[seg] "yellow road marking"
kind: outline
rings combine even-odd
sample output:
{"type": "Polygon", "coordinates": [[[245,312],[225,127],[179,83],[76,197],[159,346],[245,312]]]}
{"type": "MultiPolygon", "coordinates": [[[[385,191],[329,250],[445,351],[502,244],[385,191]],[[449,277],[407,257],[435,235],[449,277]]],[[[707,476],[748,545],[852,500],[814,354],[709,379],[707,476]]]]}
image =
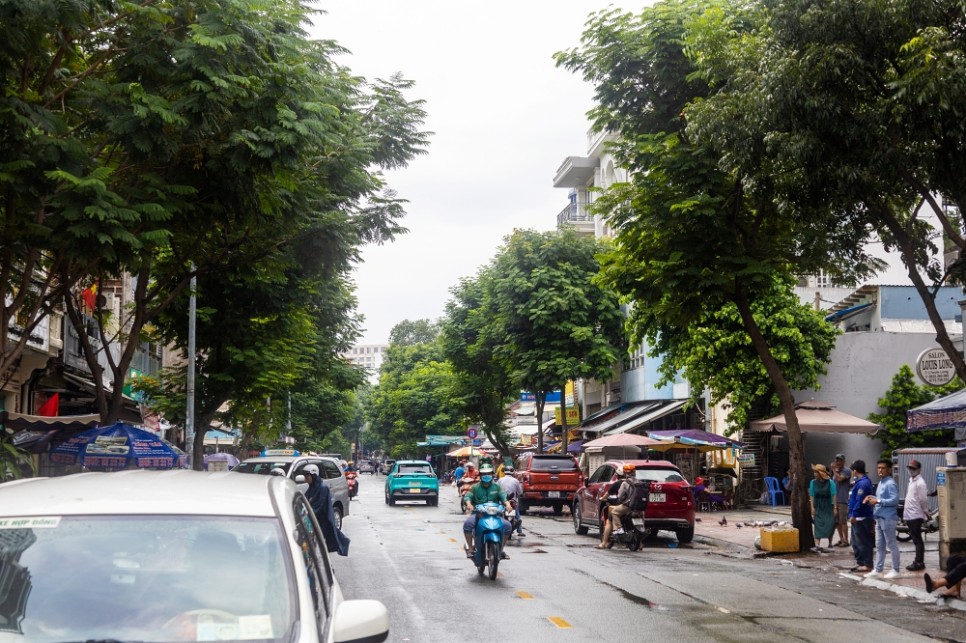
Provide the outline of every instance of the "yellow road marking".
{"type": "Polygon", "coordinates": [[[450,539],[449,537],[449,541],[454,543],[457,542],[456,539],[451,537],[450,539]]]}
{"type": "Polygon", "coordinates": [[[533,598],[533,596],[527,592],[523,591],[519,591],[515,594],[520,598],[526,600],[534,599],[533,598]]]}
{"type": "Polygon", "coordinates": [[[548,617],[548,620],[556,626],[561,629],[570,629],[571,625],[564,619],[560,617],[552,616],[554,617],[548,617]]]}

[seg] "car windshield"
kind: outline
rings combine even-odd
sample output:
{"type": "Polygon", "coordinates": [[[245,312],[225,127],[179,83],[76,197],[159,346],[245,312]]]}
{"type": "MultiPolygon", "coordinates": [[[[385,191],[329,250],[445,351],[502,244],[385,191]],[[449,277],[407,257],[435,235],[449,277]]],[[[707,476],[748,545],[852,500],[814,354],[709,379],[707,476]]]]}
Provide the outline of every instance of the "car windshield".
{"type": "Polygon", "coordinates": [[[0,641],[74,641],[97,640],[159,641],[236,640],[288,641],[296,617],[291,564],[285,555],[285,537],[274,518],[179,516],[56,516],[0,519],[0,641]]]}
{"type": "Polygon", "coordinates": [[[635,471],[635,477],[640,480],[659,482],[685,482],[685,479],[678,471],[671,469],[652,468],[648,469],[637,468],[635,471]]]}
{"type": "Polygon", "coordinates": [[[533,457],[530,467],[530,471],[577,471],[578,467],[573,458],[565,456],[555,457],[533,457]]]}
{"type": "Polygon", "coordinates": [[[400,464],[397,471],[399,474],[418,475],[428,475],[432,474],[432,470],[431,466],[423,464],[400,464]]]}
{"type": "Polygon", "coordinates": [[[268,475],[273,468],[282,468],[287,474],[291,463],[288,461],[247,461],[241,462],[231,470],[235,472],[250,473],[268,475]]]}

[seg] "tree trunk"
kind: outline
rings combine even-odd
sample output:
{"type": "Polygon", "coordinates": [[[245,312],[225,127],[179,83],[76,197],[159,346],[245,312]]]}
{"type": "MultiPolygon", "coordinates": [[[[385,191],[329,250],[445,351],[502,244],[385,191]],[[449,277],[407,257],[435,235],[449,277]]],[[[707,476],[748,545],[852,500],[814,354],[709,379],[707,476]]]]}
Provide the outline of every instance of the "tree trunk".
{"type": "Polygon", "coordinates": [[[535,408],[537,427],[537,453],[543,453],[543,448],[542,417],[545,404],[545,400],[546,396],[545,392],[535,392],[535,396],[536,408],[535,408]]]}
{"type": "Polygon", "coordinates": [[[790,461],[790,470],[793,485],[790,499],[793,525],[798,529],[800,551],[810,550],[815,544],[807,489],[811,474],[804,457],[804,443],[795,409],[795,402],[787,382],[764,337],[754,319],[749,303],[743,295],[735,296],[735,302],[746,330],[772,382],[781,403],[786,423],[789,443],[790,461]]]}

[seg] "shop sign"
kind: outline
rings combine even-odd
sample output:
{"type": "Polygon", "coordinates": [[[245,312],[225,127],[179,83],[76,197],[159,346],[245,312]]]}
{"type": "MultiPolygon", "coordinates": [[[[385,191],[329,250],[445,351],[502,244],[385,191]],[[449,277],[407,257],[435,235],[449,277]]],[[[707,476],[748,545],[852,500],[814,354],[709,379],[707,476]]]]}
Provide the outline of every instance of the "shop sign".
{"type": "Polygon", "coordinates": [[[940,348],[932,348],[924,351],[919,355],[916,365],[917,373],[922,381],[933,386],[942,386],[952,381],[956,375],[954,364],[944,349],[940,348]]]}

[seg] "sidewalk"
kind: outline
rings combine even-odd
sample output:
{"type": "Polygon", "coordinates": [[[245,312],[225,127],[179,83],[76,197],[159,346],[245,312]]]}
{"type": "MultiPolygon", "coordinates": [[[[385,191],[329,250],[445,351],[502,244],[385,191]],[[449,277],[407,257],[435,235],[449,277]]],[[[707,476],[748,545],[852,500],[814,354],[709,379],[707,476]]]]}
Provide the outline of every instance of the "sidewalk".
{"type": "MultiPolygon", "coordinates": [[[[890,580],[865,578],[860,574],[848,572],[856,564],[850,547],[825,549],[823,553],[808,552],[783,554],[760,551],[755,548],[755,541],[760,533],[760,527],[746,523],[786,522],[791,526],[790,507],[761,505],[732,510],[696,513],[695,538],[700,541],[747,556],[758,557],[779,557],[793,562],[800,561],[811,565],[817,563],[837,572],[841,576],[864,585],[911,597],[921,602],[966,611],[966,601],[958,599],[944,599],[926,592],[923,579],[923,572],[909,572],[904,569],[913,559],[915,549],[912,543],[899,543],[901,558],[901,577],[890,580]]],[[[938,534],[929,534],[925,541],[925,572],[936,578],[945,574],[939,569],[938,534]]],[[[886,560],[887,570],[890,560],[888,554],[886,560]]],[[[832,542],[839,541],[836,534],[832,542]]]]}

